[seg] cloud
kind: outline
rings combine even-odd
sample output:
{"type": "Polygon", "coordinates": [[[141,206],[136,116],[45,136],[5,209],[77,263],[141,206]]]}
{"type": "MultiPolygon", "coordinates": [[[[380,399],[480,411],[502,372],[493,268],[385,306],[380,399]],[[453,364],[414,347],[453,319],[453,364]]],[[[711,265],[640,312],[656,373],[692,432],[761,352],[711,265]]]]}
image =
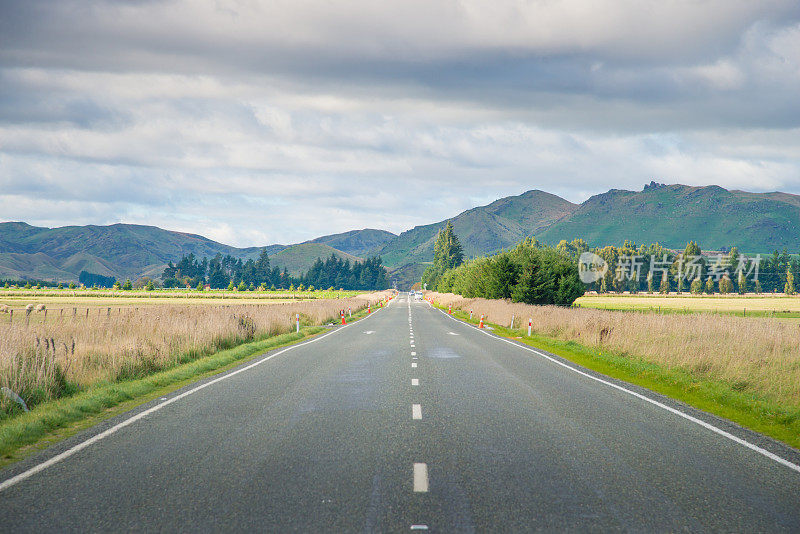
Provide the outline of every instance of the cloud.
{"type": "Polygon", "coordinates": [[[445,2],[414,0],[392,5],[364,1],[320,2],[82,1],[0,2],[0,212],[3,218],[50,225],[132,221],[199,233],[238,245],[293,242],[360,227],[382,227],[396,232],[451,216],[478,203],[538,187],[577,202],[612,187],[638,189],[651,180],[800,193],[800,6],[794,1],[563,1],[445,2]]]}

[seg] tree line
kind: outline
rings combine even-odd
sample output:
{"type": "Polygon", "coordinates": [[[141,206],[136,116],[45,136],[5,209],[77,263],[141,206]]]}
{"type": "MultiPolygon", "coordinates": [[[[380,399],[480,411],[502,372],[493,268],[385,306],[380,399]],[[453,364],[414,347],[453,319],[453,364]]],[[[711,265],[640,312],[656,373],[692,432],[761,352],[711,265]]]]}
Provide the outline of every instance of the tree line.
{"type": "Polygon", "coordinates": [[[437,235],[433,265],[423,276],[423,282],[436,291],[456,293],[468,298],[508,299],[529,304],[569,306],[584,293],[585,287],[579,277],[577,263],[565,254],[552,247],[543,246],[534,237],[523,240],[513,249],[487,257],[482,257],[463,263],[463,251],[449,221],[445,228],[437,235]]]}
{"type": "Polygon", "coordinates": [[[381,258],[377,256],[358,262],[342,260],[333,254],[323,262],[319,257],[306,273],[298,277],[292,276],[286,268],[282,270],[271,265],[266,249],[262,249],[258,257],[244,260],[227,255],[218,254],[213,258],[198,259],[191,253],[183,257],[175,264],[169,263],[162,274],[163,287],[194,287],[206,285],[216,289],[290,289],[311,287],[322,288],[333,287],[343,289],[385,289],[388,285],[381,258]]]}
{"type": "Polygon", "coordinates": [[[587,289],[602,293],[611,292],[647,292],[651,293],[688,292],[696,294],[707,293],[785,292],[791,294],[796,293],[795,282],[800,274],[800,259],[789,254],[787,250],[769,255],[747,255],[740,253],[737,247],[715,253],[703,253],[698,243],[690,240],[683,251],[675,251],[665,248],[658,243],[638,245],[626,240],[622,247],[608,246],[591,248],[583,239],[576,239],[570,242],[563,240],[555,247],[558,251],[578,262],[581,255],[586,252],[594,253],[605,261],[608,267],[601,279],[587,285],[587,289]]]}

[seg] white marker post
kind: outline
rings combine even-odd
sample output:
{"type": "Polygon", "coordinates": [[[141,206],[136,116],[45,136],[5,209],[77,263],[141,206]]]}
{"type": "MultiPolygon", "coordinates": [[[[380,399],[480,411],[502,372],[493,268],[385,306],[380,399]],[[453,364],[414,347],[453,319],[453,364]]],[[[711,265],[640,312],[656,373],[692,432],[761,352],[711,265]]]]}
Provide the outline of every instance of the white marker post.
{"type": "Polygon", "coordinates": [[[299,313],[297,313],[296,316],[296,329],[297,333],[299,333],[300,327],[300,322],[299,313]]]}
{"type": "Polygon", "coordinates": [[[348,307],[348,316],[351,317],[352,317],[351,308],[352,307],[348,307]]]}
{"type": "Polygon", "coordinates": [[[531,336],[532,328],[532,318],[529,318],[528,333],[529,338],[531,336]]]}

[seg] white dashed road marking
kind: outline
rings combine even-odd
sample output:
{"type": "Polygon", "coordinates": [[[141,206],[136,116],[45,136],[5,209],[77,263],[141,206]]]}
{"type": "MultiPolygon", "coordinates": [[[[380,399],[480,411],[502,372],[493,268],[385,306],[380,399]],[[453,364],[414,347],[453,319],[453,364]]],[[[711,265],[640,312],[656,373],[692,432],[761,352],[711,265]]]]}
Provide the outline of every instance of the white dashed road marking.
{"type": "Polygon", "coordinates": [[[414,386],[419,386],[419,379],[414,378],[412,379],[411,380],[411,385],[414,386]]]}
{"type": "Polygon", "coordinates": [[[414,492],[428,492],[428,481],[427,464],[423,463],[414,463],[413,470],[413,480],[414,492]]]}
{"type": "Polygon", "coordinates": [[[421,404],[412,404],[412,419],[415,420],[421,420],[422,418],[421,404]]]}
{"type": "Polygon", "coordinates": [[[417,364],[416,362],[412,362],[411,367],[413,368],[417,368],[417,364]]]}

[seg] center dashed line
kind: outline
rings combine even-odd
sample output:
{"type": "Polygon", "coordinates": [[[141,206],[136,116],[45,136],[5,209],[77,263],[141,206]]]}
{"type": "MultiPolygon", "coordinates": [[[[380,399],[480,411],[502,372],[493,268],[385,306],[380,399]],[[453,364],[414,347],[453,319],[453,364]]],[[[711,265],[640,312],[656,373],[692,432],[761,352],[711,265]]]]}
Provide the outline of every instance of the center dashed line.
{"type": "Polygon", "coordinates": [[[414,463],[413,468],[413,482],[414,492],[421,493],[428,492],[428,479],[427,464],[423,463],[414,463]]]}
{"type": "Polygon", "coordinates": [[[415,378],[412,378],[411,381],[411,385],[414,386],[419,386],[419,379],[415,378]]]}
{"type": "Polygon", "coordinates": [[[412,404],[412,419],[415,420],[421,420],[422,418],[421,404],[412,404]]]}
{"type": "Polygon", "coordinates": [[[412,362],[411,367],[413,368],[417,368],[417,364],[416,362],[412,362]]]}

